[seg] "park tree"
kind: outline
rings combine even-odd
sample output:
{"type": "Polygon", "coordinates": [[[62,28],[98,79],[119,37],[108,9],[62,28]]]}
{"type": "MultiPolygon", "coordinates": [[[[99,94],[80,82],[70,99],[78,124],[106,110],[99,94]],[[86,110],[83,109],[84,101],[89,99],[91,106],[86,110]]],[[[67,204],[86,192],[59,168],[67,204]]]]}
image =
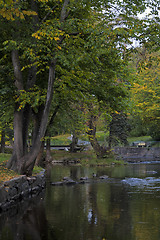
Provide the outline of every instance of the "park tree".
{"type": "Polygon", "coordinates": [[[146,127],[148,132],[155,140],[159,140],[160,138],[159,120],[160,116],[159,112],[160,94],[160,88],[159,84],[160,74],[160,55],[159,51],[155,52],[153,47],[151,52],[147,50],[147,49],[143,47],[142,49],[139,49],[139,52],[142,53],[136,68],[135,69],[135,76],[132,90],[131,91],[132,95],[132,99],[135,105],[134,108],[134,113],[138,116],[139,116],[142,122],[146,127]]]}
{"type": "Polygon", "coordinates": [[[122,112],[117,112],[112,114],[112,119],[109,125],[109,147],[119,145],[119,143],[125,146],[129,145],[128,141],[127,140],[128,134],[129,136],[130,126],[126,114],[122,112]]]}
{"type": "Polygon", "coordinates": [[[127,56],[128,49],[126,46],[131,43],[131,37],[135,37],[138,23],[138,19],[132,16],[145,10],[146,6],[145,0],[138,1],[117,1],[111,0],[106,3],[106,1],[92,1],[56,0],[52,1],[48,0],[15,1],[9,0],[5,2],[1,0],[0,5],[1,24],[0,26],[2,34],[1,45],[1,58],[9,58],[8,64],[12,64],[12,69],[10,78],[7,83],[8,86],[13,88],[12,95],[14,102],[14,147],[12,157],[8,163],[8,167],[22,174],[31,175],[38,154],[41,146],[41,141],[45,135],[50,115],[51,104],[53,99],[54,87],[58,84],[64,90],[68,84],[73,86],[75,93],[78,89],[82,92],[97,96],[98,100],[108,102],[112,107],[116,105],[116,96],[118,100],[122,91],[119,84],[115,82],[117,73],[121,67],[125,63],[123,55],[127,56]],[[28,151],[27,144],[28,134],[30,130],[32,133],[32,148],[28,151]],[[111,92],[105,92],[101,85],[112,84],[107,88],[111,92]],[[102,98],[106,95],[105,99],[102,98]]]}

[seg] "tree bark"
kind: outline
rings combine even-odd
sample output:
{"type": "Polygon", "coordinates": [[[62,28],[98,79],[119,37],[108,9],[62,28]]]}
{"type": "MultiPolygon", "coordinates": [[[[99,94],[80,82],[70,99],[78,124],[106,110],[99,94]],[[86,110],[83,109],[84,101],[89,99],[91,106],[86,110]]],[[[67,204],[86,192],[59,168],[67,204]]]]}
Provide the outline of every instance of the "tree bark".
{"type": "MultiPolygon", "coordinates": [[[[14,117],[14,121],[13,125],[14,129],[14,140],[13,153],[10,160],[8,161],[7,166],[7,167],[20,173],[19,169],[24,164],[21,160],[24,155],[27,154],[28,150],[27,147],[28,131],[30,119],[31,107],[27,104],[24,109],[19,110],[19,103],[16,103],[15,106],[14,117]]],[[[14,72],[15,80],[15,85],[17,89],[17,93],[18,92],[24,89],[23,84],[23,79],[19,58],[19,54],[17,50],[13,50],[12,53],[12,60],[14,72]]],[[[27,85],[29,87],[31,87],[31,81],[33,85],[34,84],[33,77],[35,80],[35,70],[34,72],[32,67],[32,73],[30,69],[29,71],[27,85]]]]}
{"type": "Polygon", "coordinates": [[[19,55],[18,50],[12,50],[12,62],[14,70],[15,82],[15,86],[17,87],[18,91],[23,90],[24,88],[23,83],[23,79],[21,69],[19,58],[19,55]]]}
{"type": "MultiPolygon", "coordinates": [[[[26,151],[26,146],[28,130],[29,118],[26,123],[25,118],[26,115],[24,114],[26,109],[18,111],[18,103],[16,104],[14,116],[14,148],[12,156],[10,160],[7,165],[7,167],[12,169],[16,171],[21,174],[24,174],[31,175],[35,162],[37,156],[40,150],[41,145],[41,141],[45,134],[46,129],[48,120],[50,107],[53,95],[53,86],[55,78],[55,70],[56,60],[54,60],[50,65],[48,81],[48,86],[45,106],[41,117],[39,120],[38,126],[36,130],[36,132],[32,146],[31,150],[28,154],[26,151]]],[[[12,55],[12,56],[16,81],[15,82],[18,89],[19,90],[21,90],[23,85],[22,82],[22,76],[20,72],[19,74],[20,69],[20,65],[18,59],[18,54],[17,52],[12,55]]]]}
{"type": "Polygon", "coordinates": [[[50,143],[50,139],[51,135],[50,134],[49,129],[53,123],[58,111],[60,107],[60,105],[57,105],[52,115],[48,124],[47,129],[45,135],[46,138],[47,136],[46,147],[46,154],[45,161],[47,162],[51,162],[52,160],[51,152],[50,143]]]}
{"type": "Polygon", "coordinates": [[[45,141],[42,141],[41,145],[40,150],[36,159],[35,165],[38,166],[43,166],[44,164],[44,147],[45,141]]]}
{"type": "Polygon", "coordinates": [[[107,155],[110,151],[110,149],[108,149],[100,145],[96,137],[96,128],[97,116],[91,115],[89,120],[88,125],[89,129],[87,133],[89,138],[89,140],[97,156],[97,158],[102,158],[107,155]]]}
{"type": "Polygon", "coordinates": [[[56,61],[55,61],[50,65],[48,83],[48,87],[46,101],[44,109],[40,123],[39,130],[35,140],[32,146],[31,151],[24,156],[21,160],[23,164],[19,169],[18,171],[22,174],[31,175],[35,162],[37,156],[40,150],[41,145],[41,141],[45,134],[45,130],[46,131],[49,114],[50,107],[53,95],[53,86],[55,78],[55,69],[56,61]]]}
{"type": "Polygon", "coordinates": [[[69,4],[70,0],[64,0],[63,6],[61,11],[60,20],[62,22],[66,19],[69,14],[69,9],[67,12],[67,8],[69,4]]]}
{"type": "Polygon", "coordinates": [[[70,152],[74,153],[75,151],[76,153],[76,147],[78,142],[78,138],[75,133],[73,133],[72,142],[70,145],[70,152]]]}
{"type": "Polygon", "coordinates": [[[4,153],[5,151],[5,130],[2,130],[1,133],[1,153],[4,153]]]}

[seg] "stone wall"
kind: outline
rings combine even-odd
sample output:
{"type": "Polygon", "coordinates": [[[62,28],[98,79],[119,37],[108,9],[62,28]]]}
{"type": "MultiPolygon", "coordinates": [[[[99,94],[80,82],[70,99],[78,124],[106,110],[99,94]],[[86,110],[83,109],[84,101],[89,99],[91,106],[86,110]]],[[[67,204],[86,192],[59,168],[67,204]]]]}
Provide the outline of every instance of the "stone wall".
{"type": "Polygon", "coordinates": [[[146,148],[148,147],[115,147],[113,151],[117,154],[117,158],[122,158],[124,160],[133,162],[140,161],[160,161],[160,148],[158,147],[146,148]]]}
{"type": "Polygon", "coordinates": [[[39,174],[35,176],[30,177],[24,176],[26,175],[22,176],[15,178],[14,178],[9,181],[7,181],[0,185],[0,212],[6,210],[12,206],[19,201],[27,197],[29,197],[36,194],[44,189],[45,185],[45,180],[44,171],[39,174]]]}

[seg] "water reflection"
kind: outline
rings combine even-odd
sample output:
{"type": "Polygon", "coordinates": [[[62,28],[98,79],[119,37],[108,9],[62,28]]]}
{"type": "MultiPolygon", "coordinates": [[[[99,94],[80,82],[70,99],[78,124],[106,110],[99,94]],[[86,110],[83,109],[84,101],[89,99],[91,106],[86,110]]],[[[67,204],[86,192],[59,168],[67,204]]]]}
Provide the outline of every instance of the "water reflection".
{"type": "Polygon", "coordinates": [[[48,239],[47,228],[48,226],[45,213],[44,203],[43,199],[44,195],[43,193],[37,197],[34,198],[26,201],[24,201],[18,204],[8,211],[4,213],[1,214],[0,219],[0,239],[3,240],[21,240],[25,239],[36,240],[44,239],[46,240],[48,239]]]}
{"type": "Polygon", "coordinates": [[[48,168],[47,177],[48,184],[45,192],[45,196],[39,196],[35,199],[31,199],[25,202],[11,212],[6,213],[0,216],[0,240],[13,240],[17,239],[26,240],[38,240],[42,239],[49,240],[124,240],[160,240],[160,234],[159,228],[160,216],[160,164],[134,164],[132,165],[104,168],[99,167],[95,168],[89,168],[70,166],[56,166],[48,168]],[[49,182],[62,180],[64,176],[69,177],[77,181],[81,176],[90,178],[90,182],[85,184],[79,184],[71,186],[52,186],[49,182]],[[108,175],[109,179],[99,180],[101,175],[108,175]],[[91,177],[96,172],[96,178],[91,177]]]}

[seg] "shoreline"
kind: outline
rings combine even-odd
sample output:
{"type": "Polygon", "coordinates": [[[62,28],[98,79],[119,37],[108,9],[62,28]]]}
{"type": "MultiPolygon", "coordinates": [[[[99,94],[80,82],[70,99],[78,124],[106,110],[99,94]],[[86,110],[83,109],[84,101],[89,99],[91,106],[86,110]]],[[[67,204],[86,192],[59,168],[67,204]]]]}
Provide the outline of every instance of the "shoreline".
{"type": "Polygon", "coordinates": [[[22,175],[18,177],[16,177],[8,181],[3,182],[0,186],[0,213],[7,210],[12,207],[19,202],[27,198],[38,195],[45,187],[46,183],[45,176],[45,170],[34,176],[28,177],[24,175],[22,175]]]}

